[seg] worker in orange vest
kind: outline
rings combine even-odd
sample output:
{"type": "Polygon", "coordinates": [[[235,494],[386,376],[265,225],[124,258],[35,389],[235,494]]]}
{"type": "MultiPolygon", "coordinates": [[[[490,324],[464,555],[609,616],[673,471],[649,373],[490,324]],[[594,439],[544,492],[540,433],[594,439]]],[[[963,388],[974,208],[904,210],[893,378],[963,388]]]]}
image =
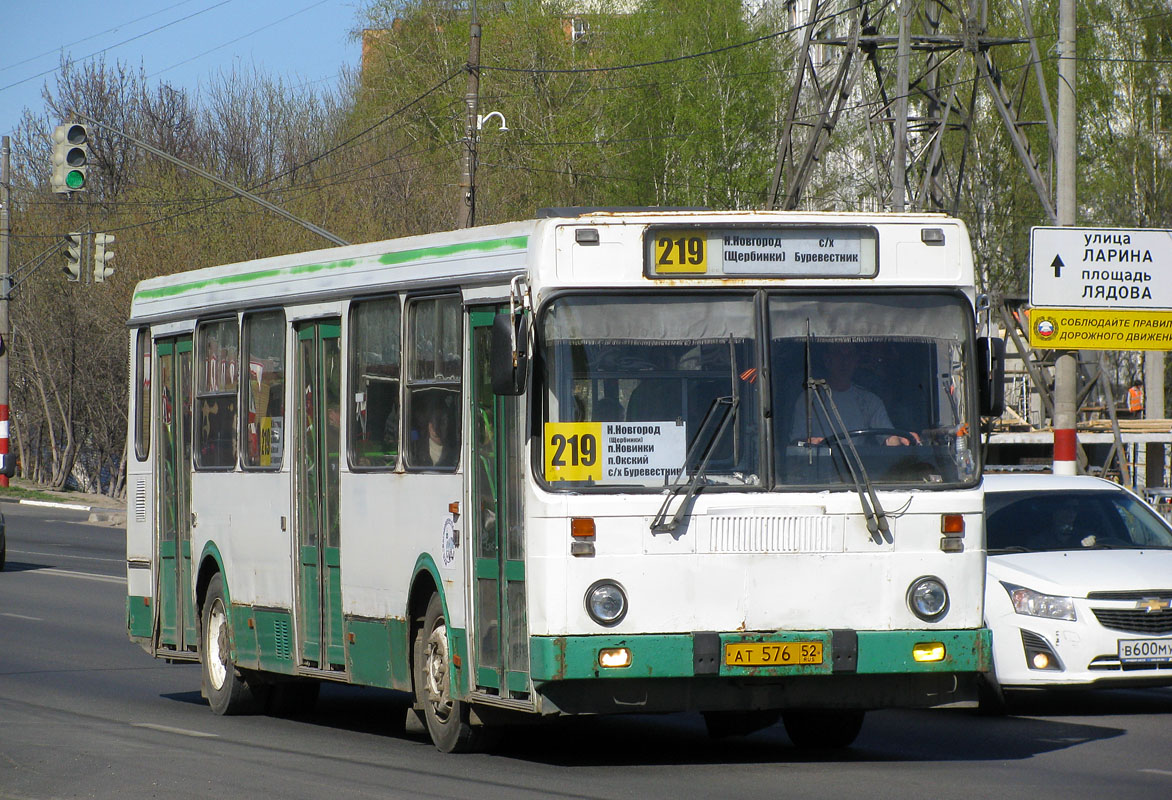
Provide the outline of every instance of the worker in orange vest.
{"type": "Polygon", "coordinates": [[[1142,416],[1144,405],[1144,391],[1142,385],[1138,382],[1134,382],[1128,391],[1128,412],[1132,418],[1138,418],[1142,416]]]}

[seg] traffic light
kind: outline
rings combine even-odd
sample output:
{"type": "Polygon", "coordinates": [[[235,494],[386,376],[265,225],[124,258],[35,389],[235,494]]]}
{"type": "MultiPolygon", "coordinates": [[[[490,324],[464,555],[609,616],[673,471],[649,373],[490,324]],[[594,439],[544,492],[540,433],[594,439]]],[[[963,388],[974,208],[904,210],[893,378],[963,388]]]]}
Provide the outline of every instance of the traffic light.
{"type": "Polygon", "coordinates": [[[108,248],[115,238],[113,234],[97,233],[94,237],[94,251],[93,278],[94,282],[101,282],[114,274],[115,269],[107,264],[114,258],[114,252],[108,248]]]}
{"type": "Polygon", "coordinates": [[[69,281],[79,281],[81,276],[81,267],[83,234],[79,232],[73,232],[64,236],[67,261],[63,271],[67,274],[69,281]]]}
{"type": "Polygon", "coordinates": [[[52,190],[56,193],[66,193],[85,190],[86,186],[89,155],[89,140],[88,129],[85,125],[74,123],[56,126],[53,136],[52,173],[51,178],[52,190]]]}

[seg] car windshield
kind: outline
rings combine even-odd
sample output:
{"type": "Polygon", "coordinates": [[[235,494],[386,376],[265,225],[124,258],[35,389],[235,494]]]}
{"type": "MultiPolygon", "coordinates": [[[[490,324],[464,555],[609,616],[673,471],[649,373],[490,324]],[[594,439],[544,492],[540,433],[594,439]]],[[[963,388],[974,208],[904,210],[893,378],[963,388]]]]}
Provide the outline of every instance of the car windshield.
{"type": "Polygon", "coordinates": [[[1172,549],[1172,528],[1146,504],[1124,491],[1038,491],[991,492],[986,495],[986,525],[987,547],[989,553],[1065,551],[1083,549],[1147,548],[1172,549]]]}
{"type": "Polygon", "coordinates": [[[658,490],[683,483],[747,490],[857,489],[869,479],[875,486],[951,486],[972,484],[977,476],[973,387],[964,379],[971,368],[972,317],[965,298],[957,293],[868,294],[637,294],[600,296],[568,295],[554,299],[544,310],[539,327],[539,376],[544,389],[541,410],[542,448],[536,464],[546,482],[560,489],[597,488],[658,490]],[[830,362],[850,364],[849,376],[830,362]]]}

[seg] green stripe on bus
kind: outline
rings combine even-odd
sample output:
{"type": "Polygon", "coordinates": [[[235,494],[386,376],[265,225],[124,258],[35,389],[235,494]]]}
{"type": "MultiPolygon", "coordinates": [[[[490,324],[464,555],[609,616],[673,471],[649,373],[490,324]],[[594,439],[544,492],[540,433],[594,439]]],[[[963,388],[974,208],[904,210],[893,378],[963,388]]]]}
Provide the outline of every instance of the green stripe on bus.
{"type": "MultiPolygon", "coordinates": [[[[135,301],[171,297],[206,288],[223,287],[265,279],[285,277],[352,268],[362,262],[357,259],[345,259],[336,261],[269,269],[195,281],[143,290],[135,294],[135,301]]],[[[386,265],[398,265],[420,260],[439,258],[464,253],[487,252],[503,249],[525,249],[528,244],[528,235],[497,239],[422,248],[383,254],[377,258],[378,263],[386,265]]]]}

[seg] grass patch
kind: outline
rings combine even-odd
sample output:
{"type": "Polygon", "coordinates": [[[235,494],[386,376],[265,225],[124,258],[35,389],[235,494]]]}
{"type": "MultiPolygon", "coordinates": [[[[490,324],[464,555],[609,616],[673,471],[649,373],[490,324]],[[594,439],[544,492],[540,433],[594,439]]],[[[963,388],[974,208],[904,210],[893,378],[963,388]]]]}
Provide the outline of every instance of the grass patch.
{"type": "Polygon", "coordinates": [[[51,502],[61,502],[70,500],[69,495],[54,494],[43,491],[16,486],[0,487],[0,498],[23,499],[51,502]]]}

